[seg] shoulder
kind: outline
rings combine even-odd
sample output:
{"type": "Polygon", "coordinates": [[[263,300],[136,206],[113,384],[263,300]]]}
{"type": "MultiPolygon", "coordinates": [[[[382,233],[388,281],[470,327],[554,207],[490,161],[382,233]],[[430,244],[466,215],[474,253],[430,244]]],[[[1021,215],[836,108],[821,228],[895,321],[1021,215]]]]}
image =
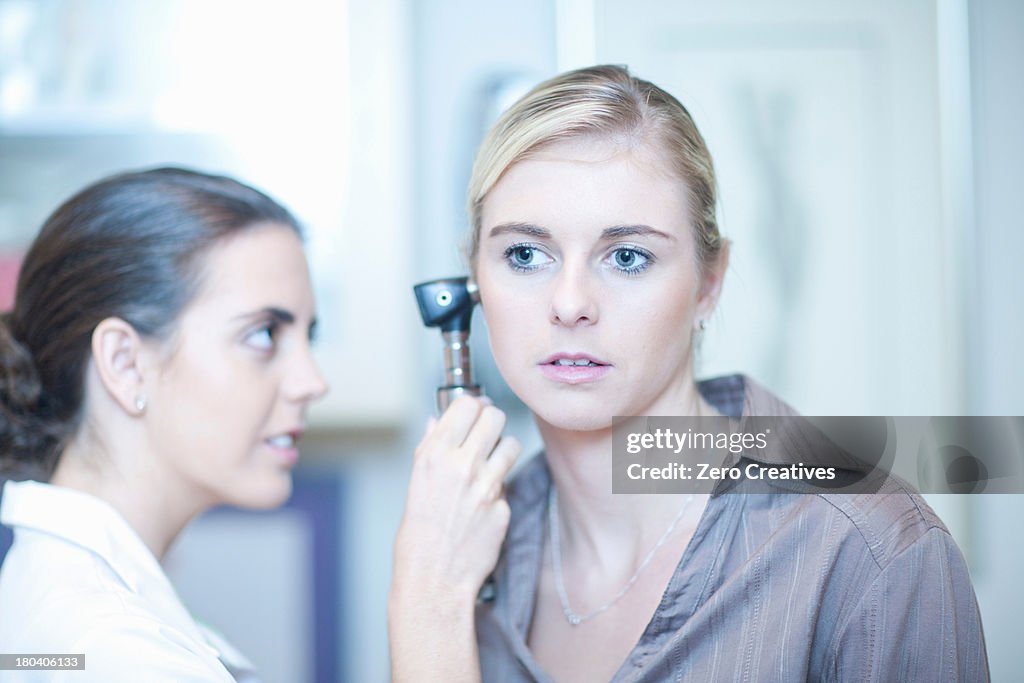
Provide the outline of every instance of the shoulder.
{"type": "Polygon", "coordinates": [[[732,499],[738,504],[726,507],[739,512],[733,516],[736,531],[744,541],[739,547],[754,547],[775,553],[780,567],[788,566],[799,555],[800,570],[816,576],[814,567],[829,567],[827,574],[817,577],[827,584],[836,581],[848,585],[867,585],[915,557],[931,556],[946,558],[935,569],[962,563],[962,556],[944,524],[923,498],[898,478],[889,476],[877,492],[848,493],[818,492],[812,493],[781,490],[747,493],[738,492],[718,494],[726,499],[732,499]]]}
{"type": "Polygon", "coordinates": [[[818,494],[817,498],[824,504],[836,510],[847,519],[851,527],[880,568],[884,568],[903,552],[916,544],[929,543],[953,543],[947,528],[925,500],[900,478],[889,475],[878,492],[854,494],[818,494]]]}
{"type": "Polygon", "coordinates": [[[749,377],[738,375],[710,380],[702,391],[726,397],[735,405],[742,399],[742,415],[749,418],[772,420],[774,438],[771,443],[775,450],[758,451],[750,456],[754,462],[766,464],[828,465],[853,475],[852,481],[861,483],[850,485],[845,493],[831,492],[820,487],[795,484],[784,479],[767,482],[766,491],[774,491],[789,499],[833,513],[845,523],[850,543],[867,551],[879,568],[883,568],[914,544],[949,544],[955,546],[946,527],[925,500],[902,478],[858,460],[836,445],[815,426],[770,390],[749,377]],[[792,498],[794,490],[806,493],[792,498]]]}
{"type": "Polygon", "coordinates": [[[109,615],[129,612],[131,594],[99,558],[85,550],[37,531],[20,529],[16,534],[15,541],[5,559],[0,575],[0,603],[5,606],[0,612],[0,638],[6,642],[17,642],[32,651],[54,651],[52,647],[39,650],[38,646],[58,641],[64,643],[72,640],[96,621],[109,615]]]}
{"type": "Polygon", "coordinates": [[[204,643],[200,643],[174,627],[144,612],[110,613],[92,623],[89,629],[72,646],[72,651],[85,653],[88,669],[95,680],[122,681],[136,680],[140,672],[145,672],[146,681],[163,682],[208,682],[227,683],[234,680],[219,660],[217,651],[204,643]]]}
{"type": "Polygon", "coordinates": [[[856,495],[822,495],[819,500],[844,516],[852,530],[847,540],[851,546],[862,546],[866,562],[836,568],[839,598],[822,611],[833,616],[830,647],[821,653],[825,680],[882,680],[886,672],[901,670],[912,680],[989,680],[984,639],[979,610],[965,559],[945,526],[923,499],[894,477],[880,493],[856,495]],[[872,567],[865,572],[855,571],[859,567],[872,567]]]}
{"type": "Polygon", "coordinates": [[[755,493],[727,493],[723,495],[745,498],[744,517],[747,527],[794,546],[805,547],[811,541],[819,552],[833,555],[833,560],[838,562],[851,561],[859,565],[863,559],[875,567],[868,575],[882,571],[907,550],[916,546],[934,544],[956,546],[945,525],[924,499],[899,478],[889,475],[879,491],[858,493],[797,492],[778,489],[755,493]]]}
{"type": "Polygon", "coordinates": [[[0,572],[0,640],[12,651],[85,653],[91,680],[120,681],[146,670],[148,681],[220,681],[227,672],[219,663],[216,651],[160,618],[156,610],[143,597],[129,589],[101,558],[79,547],[38,532],[20,530],[0,572]]]}
{"type": "Polygon", "coordinates": [[[132,604],[133,595],[106,564],[95,555],[74,545],[33,530],[19,530],[0,572],[0,601],[5,607],[0,613],[0,635],[10,636],[9,629],[17,630],[19,640],[29,645],[33,639],[60,640],[64,642],[72,640],[88,626],[113,616],[137,612],[140,607],[132,604]]]}

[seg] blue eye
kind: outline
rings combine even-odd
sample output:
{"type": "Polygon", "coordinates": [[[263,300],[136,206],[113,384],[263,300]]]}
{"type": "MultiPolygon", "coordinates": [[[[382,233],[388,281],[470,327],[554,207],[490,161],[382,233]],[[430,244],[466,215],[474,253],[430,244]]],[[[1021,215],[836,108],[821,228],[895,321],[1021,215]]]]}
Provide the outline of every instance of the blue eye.
{"type": "Polygon", "coordinates": [[[507,248],[504,253],[504,257],[509,264],[514,270],[522,272],[535,270],[545,264],[551,262],[552,259],[537,246],[529,244],[516,244],[507,248]]]}
{"type": "Polygon", "coordinates": [[[653,261],[653,256],[647,252],[634,247],[621,247],[614,250],[610,256],[611,261],[613,266],[624,273],[631,275],[638,274],[650,266],[653,261]]]}

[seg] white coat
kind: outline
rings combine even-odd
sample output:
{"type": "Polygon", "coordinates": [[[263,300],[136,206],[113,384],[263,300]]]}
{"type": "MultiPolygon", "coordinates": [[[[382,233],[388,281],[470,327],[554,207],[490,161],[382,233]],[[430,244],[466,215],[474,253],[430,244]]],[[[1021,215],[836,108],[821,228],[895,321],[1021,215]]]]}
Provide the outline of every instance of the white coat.
{"type": "Polygon", "coordinates": [[[69,680],[85,682],[217,683],[256,682],[253,665],[219,636],[197,622],[184,607],[156,558],[122,516],[109,504],[81,491],[29,481],[6,483],[0,505],[0,522],[14,529],[14,541],[0,569],[0,654],[84,654],[85,671],[0,671],[0,680],[38,683],[69,680]]]}

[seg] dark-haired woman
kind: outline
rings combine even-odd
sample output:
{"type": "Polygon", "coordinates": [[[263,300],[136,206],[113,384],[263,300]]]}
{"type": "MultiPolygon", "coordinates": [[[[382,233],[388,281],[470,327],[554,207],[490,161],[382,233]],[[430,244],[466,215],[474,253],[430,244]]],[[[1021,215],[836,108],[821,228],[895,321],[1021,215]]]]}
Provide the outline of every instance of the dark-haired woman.
{"type": "MultiPolygon", "coordinates": [[[[256,680],[251,664],[220,637],[193,621],[158,562],[188,521],[216,504],[269,509],[287,500],[308,405],[328,389],[311,356],[310,342],[316,325],[314,298],[298,225],[289,212],[263,194],[231,179],[171,168],[123,174],[102,181],[73,196],[48,219],[27,254],[18,281],[15,308],[0,319],[0,474],[27,481],[7,482],[0,503],[0,521],[14,529],[14,542],[0,570],[0,653],[85,654],[85,671],[72,674],[73,681],[170,683],[256,680]]],[[[494,451],[486,468],[447,490],[478,493],[452,496],[452,512],[465,525],[449,537],[466,549],[472,573],[492,567],[508,517],[499,486],[519,449],[512,440],[502,440],[503,414],[472,399],[464,399],[432,429],[417,461],[459,458],[475,463],[494,451]]],[[[402,552],[415,560],[445,547],[418,532],[402,552]]],[[[18,681],[64,680],[64,672],[21,671],[18,681]]],[[[405,584],[416,590],[416,570],[405,584]]]]}

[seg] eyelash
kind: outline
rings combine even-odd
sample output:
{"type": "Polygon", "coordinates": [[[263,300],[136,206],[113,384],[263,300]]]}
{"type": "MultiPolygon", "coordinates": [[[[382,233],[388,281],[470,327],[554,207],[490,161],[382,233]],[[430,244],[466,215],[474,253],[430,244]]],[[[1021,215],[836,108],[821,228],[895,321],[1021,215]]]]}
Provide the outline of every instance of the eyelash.
{"type": "Polygon", "coordinates": [[[634,245],[621,245],[613,249],[611,253],[613,255],[618,252],[623,251],[628,251],[643,257],[644,262],[629,269],[614,266],[617,271],[629,277],[634,277],[638,276],[649,268],[656,260],[653,254],[646,250],[634,245]]]}
{"type": "Polygon", "coordinates": [[[513,256],[518,249],[529,249],[537,251],[543,251],[538,245],[529,243],[515,243],[504,250],[504,257],[506,261],[512,269],[518,272],[532,272],[540,266],[526,266],[515,262],[513,256]]]}
{"type": "MultiPolygon", "coordinates": [[[[627,277],[636,277],[650,267],[655,261],[655,257],[650,252],[635,245],[621,245],[612,250],[611,255],[621,251],[632,252],[642,257],[644,262],[631,268],[624,268],[617,266],[611,266],[627,277]]],[[[544,253],[542,248],[534,243],[514,243],[506,248],[503,254],[506,261],[513,270],[519,272],[533,272],[542,266],[527,266],[516,262],[513,257],[516,251],[520,249],[530,249],[544,253]]]]}
{"type": "Polygon", "coordinates": [[[280,324],[276,321],[268,321],[255,328],[246,335],[246,341],[252,340],[254,336],[265,332],[269,335],[270,341],[269,345],[265,346],[261,345],[249,344],[259,351],[268,352],[273,351],[276,345],[277,339],[277,334],[280,328],[280,324]]]}

